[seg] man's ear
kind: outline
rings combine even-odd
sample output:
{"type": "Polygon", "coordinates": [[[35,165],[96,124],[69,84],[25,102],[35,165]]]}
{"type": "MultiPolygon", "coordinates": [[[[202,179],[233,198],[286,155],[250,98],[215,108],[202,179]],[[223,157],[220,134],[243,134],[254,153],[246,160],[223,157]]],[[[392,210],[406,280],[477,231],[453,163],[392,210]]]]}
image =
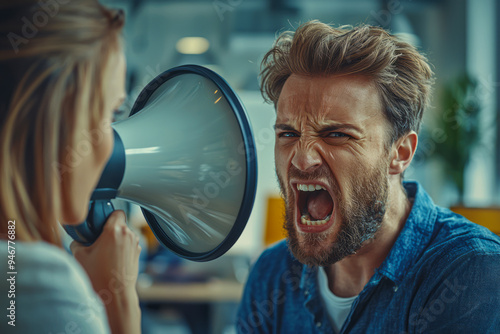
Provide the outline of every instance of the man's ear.
{"type": "Polygon", "coordinates": [[[410,131],[410,132],[399,139],[393,144],[391,151],[391,160],[389,166],[389,173],[392,175],[402,174],[407,168],[411,162],[416,151],[417,146],[418,142],[418,135],[414,131],[410,131]]]}

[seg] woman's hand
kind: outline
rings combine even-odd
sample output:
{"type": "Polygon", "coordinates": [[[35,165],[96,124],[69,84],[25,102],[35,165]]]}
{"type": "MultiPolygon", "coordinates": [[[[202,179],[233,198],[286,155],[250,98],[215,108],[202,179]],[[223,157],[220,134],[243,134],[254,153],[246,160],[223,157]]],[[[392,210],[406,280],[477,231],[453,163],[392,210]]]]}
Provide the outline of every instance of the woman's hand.
{"type": "Polygon", "coordinates": [[[73,254],[86,271],[96,292],[102,300],[106,308],[109,322],[112,333],[140,333],[140,311],[136,289],[136,284],[138,273],[139,256],[141,249],[138,236],[131,231],[126,224],[126,219],[123,211],[117,210],[112,213],[104,226],[103,231],[99,237],[92,245],[87,247],[77,242],[73,242],[70,247],[73,254]]]}

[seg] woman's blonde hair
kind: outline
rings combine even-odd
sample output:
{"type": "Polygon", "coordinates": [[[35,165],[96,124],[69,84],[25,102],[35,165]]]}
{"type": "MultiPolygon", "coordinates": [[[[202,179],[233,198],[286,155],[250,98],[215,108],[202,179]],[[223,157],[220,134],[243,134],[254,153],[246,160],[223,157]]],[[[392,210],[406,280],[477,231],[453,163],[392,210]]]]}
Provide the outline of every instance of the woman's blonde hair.
{"type": "Polygon", "coordinates": [[[354,74],[365,75],[372,78],[379,92],[386,116],[393,128],[390,134],[391,144],[396,140],[411,130],[418,132],[424,110],[429,104],[433,75],[426,58],[411,45],[402,41],[395,36],[378,27],[363,25],[354,28],[345,26],[337,28],[315,21],[311,21],[302,25],[294,32],[287,31],[281,34],[270,51],[264,57],[261,68],[261,90],[265,99],[276,106],[282,89],[290,74],[309,75],[343,75],[354,74]]]}
{"type": "Polygon", "coordinates": [[[61,244],[57,226],[57,216],[61,211],[61,175],[71,162],[63,160],[75,143],[76,131],[88,123],[94,129],[102,118],[104,113],[103,78],[107,61],[112,53],[119,50],[120,32],[124,22],[123,12],[106,9],[95,0],[55,0],[39,1],[18,0],[0,2],[0,186],[0,235],[5,239],[8,232],[8,220],[16,220],[16,239],[28,241],[42,240],[56,244],[61,244]]]}

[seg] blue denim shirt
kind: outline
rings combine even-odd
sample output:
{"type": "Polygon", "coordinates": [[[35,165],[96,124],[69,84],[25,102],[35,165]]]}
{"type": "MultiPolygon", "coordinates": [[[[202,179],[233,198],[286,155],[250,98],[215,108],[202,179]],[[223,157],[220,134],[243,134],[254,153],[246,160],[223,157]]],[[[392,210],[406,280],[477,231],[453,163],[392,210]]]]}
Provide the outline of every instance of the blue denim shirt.
{"type": "MultiPolygon", "coordinates": [[[[340,333],[500,333],[500,238],[485,228],[475,224],[446,209],[437,207],[419,184],[414,182],[404,182],[409,197],[414,199],[411,212],[399,236],[387,257],[355,300],[340,333]]],[[[317,268],[302,265],[289,252],[286,242],[281,242],[263,253],[255,265],[249,277],[238,313],[237,328],[238,333],[334,333],[318,291],[317,268]]]]}

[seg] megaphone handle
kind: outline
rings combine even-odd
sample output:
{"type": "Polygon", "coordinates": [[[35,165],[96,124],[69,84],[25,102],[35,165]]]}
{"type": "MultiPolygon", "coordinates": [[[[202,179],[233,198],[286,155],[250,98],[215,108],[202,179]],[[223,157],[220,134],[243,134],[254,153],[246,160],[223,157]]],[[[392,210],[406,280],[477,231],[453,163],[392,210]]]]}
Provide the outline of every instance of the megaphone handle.
{"type": "Polygon", "coordinates": [[[94,242],[101,233],[104,226],[108,218],[114,210],[114,206],[112,204],[109,200],[96,200],[92,202],[87,219],[87,223],[89,224],[91,228],[94,232],[95,238],[91,241],[94,242]]]}
{"type": "Polygon", "coordinates": [[[75,240],[87,246],[91,245],[100,235],[107,219],[114,210],[112,203],[108,200],[95,200],[90,203],[89,210],[86,221],[76,226],[64,225],[64,228],[69,235],[75,240]]]}

